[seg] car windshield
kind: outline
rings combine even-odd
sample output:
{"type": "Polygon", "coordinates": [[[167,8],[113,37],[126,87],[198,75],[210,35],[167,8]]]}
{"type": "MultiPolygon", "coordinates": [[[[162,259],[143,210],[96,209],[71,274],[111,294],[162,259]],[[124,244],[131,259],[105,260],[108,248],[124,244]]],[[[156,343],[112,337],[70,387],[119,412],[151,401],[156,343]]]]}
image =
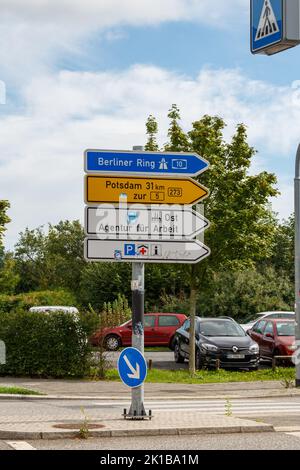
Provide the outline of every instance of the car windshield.
{"type": "Polygon", "coordinates": [[[200,322],[200,334],[207,337],[245,337],[245,332],[239,325],[232,321],[228,320],[223,320],[219,320],[209,321],[204,321],[200,322]]]}
{"type": "Polygon", "coordinates": [[[291,322],[278,322],[277,325],[277,332],[278,336],[295,336],[295,323],[291,322]]]}

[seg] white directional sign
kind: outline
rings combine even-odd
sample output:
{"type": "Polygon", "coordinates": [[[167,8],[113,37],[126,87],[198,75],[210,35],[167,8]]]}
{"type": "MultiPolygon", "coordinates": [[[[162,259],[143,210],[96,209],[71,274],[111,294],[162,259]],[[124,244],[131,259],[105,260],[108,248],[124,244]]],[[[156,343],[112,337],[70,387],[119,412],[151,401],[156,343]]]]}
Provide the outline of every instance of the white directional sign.
{"type": "Polygon", "coordinates": [[[85,229],[87,235],[96,235],[100,238],[116,238],[116,236],[128,238],[132,237],[136,238],[144,238],[150,236],[166,238],[170,239],[170,235],[176,238],[193,238],[199,234],[210,225],[208,220],[190,208],[181,209],[180,206],[167,206],[147,208],[137,205],[133,205],[128,208],[118,208],[108,205],[101,205],[97,207],[87,207],[85,215],[85,229]]]}
{"type": "Polygon", "coordinates": [[[143,240],[135,241],[113,240],[85,239],[85,257],[87,261],[101,261],[105,262],[122,261],[145,263],[173,263],[194,264],[199,262],[210,254],[210,249],[198,241],[194,240],[189,241],[185,240],[181,241],[143,240]]]}

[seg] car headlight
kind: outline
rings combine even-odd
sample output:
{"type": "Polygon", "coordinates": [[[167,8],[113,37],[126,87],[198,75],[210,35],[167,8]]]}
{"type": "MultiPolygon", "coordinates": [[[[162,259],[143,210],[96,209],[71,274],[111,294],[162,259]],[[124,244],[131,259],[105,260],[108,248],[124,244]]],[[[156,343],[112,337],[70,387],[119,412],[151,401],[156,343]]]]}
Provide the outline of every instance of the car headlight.
{"type": "Polygon", "coordinates": [[[251,353],[256,354],[260,353],[259,352],[259,346],[257,344],[253,344],[249,349],[251,353]]]}
{"type": "Polygon", "coordinates": [[[211,344],[205,343],[204,343],[201,345],[204,350],[211,352],[218,352],[219,348],[216,346],[211,344]]]}
{"type": "Polygon", "coordinates": [[[288,350],[293,352],[297,350],[297,348],[296,344],[291,345],[287,346],[287,348],[288,350]]]}

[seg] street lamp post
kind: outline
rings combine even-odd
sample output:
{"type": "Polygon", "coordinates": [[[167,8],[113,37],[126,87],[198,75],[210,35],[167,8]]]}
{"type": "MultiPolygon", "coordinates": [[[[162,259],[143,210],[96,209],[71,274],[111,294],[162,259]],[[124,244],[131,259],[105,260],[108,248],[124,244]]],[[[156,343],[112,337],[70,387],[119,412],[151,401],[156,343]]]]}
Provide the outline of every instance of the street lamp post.
{"type": "MultiPolygon", "coordinates": [[[[300,145],[299,145],[296,157],[295,174],[295,239],[295,302],[296,324],[296,330],[295,334],[296,338],[296,345],[298,349],[300,346],[300,145]]],[[[296,387],[300,387],[300,358],[298,353],[296,353],[296,387]]]]}

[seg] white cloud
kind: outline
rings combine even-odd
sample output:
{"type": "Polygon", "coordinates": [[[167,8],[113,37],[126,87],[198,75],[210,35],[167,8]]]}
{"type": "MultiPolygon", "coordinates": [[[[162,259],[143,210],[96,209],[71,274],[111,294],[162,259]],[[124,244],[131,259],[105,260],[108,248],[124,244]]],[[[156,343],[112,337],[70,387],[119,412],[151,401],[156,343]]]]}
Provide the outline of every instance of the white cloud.
{"type": "MultiPolygon", "coordinates": [[[[34,79],[23,89],[25,110],[23,114],[0,117],[1,132],[0,139],[0,166],[1,198],[9,199],[12,205],[11,214],[13,221],[9,228],[7,242],[11,247],[18,232],[28,226],[32,227],[62,219],[83,218],[83,152],[86,147],[125,149],[145,143],[145,121],[150,112],[157,116],[160,126],[160,144],[165,143],[168,123],[166,117],[167,111],[175,101],[182,110],[183,126],[190,129],[190,123],[206,113],[223,116],[228,124],[226,133],[228,137],[233,133],[235,125],[240,122],[248,123],[250,142],[261,151],[255,162],[255,171],[273,166],[270,155],[280,155],[284,162],[283,176],[289,173],[290,157],[294,153],[299,136],[300,104],[295,87],[277,87],[265,82],[250,80],[238,70],[221,70],[203,69],[195,80],[160,68],[138,65],[120,73],[114,72],[93,73],[81,72],[63,72],[34,79]]],[[[285,217],[291,211],[293,202],[290,193],[286,191],[287,181],[283,179],[285,185],[282,198],[276,206],[285,217]]]]}
{"type": "Polygon", "coordinates": [[[99,39],[103,38],[121,37],[117,29],[123,26],[153,26],[166,22],[189,21],[226,29],[247,20],[248,1],[242,0],[233,0],[229,2],[222,0],[161,0],[10,0],[1,0],[0,37],[0,58],[2,79],[6,79],[19,86],[31,77],[47,71],[63,57],[72,57],[84,54],[84,49],[86,42],[92,34],[99,33],[99,39]]]}
{"type": "Polygon", "coordinates": [[[211,0],[84,0],[30,0],[1,0],[1,15],[10,16],[28,22],[58,23],[67,27],[75,25],[81,30],[93,27],[108,27],[121,24],[137,25],[144,24],[157,24],[167,21],[192,20],[225,28],[229,20],[241,19],[242,14],[248,11],[248,4],[243,0],[231,0],[230,3],[223,0],[215,0],[212,4],[211,0]]]}

